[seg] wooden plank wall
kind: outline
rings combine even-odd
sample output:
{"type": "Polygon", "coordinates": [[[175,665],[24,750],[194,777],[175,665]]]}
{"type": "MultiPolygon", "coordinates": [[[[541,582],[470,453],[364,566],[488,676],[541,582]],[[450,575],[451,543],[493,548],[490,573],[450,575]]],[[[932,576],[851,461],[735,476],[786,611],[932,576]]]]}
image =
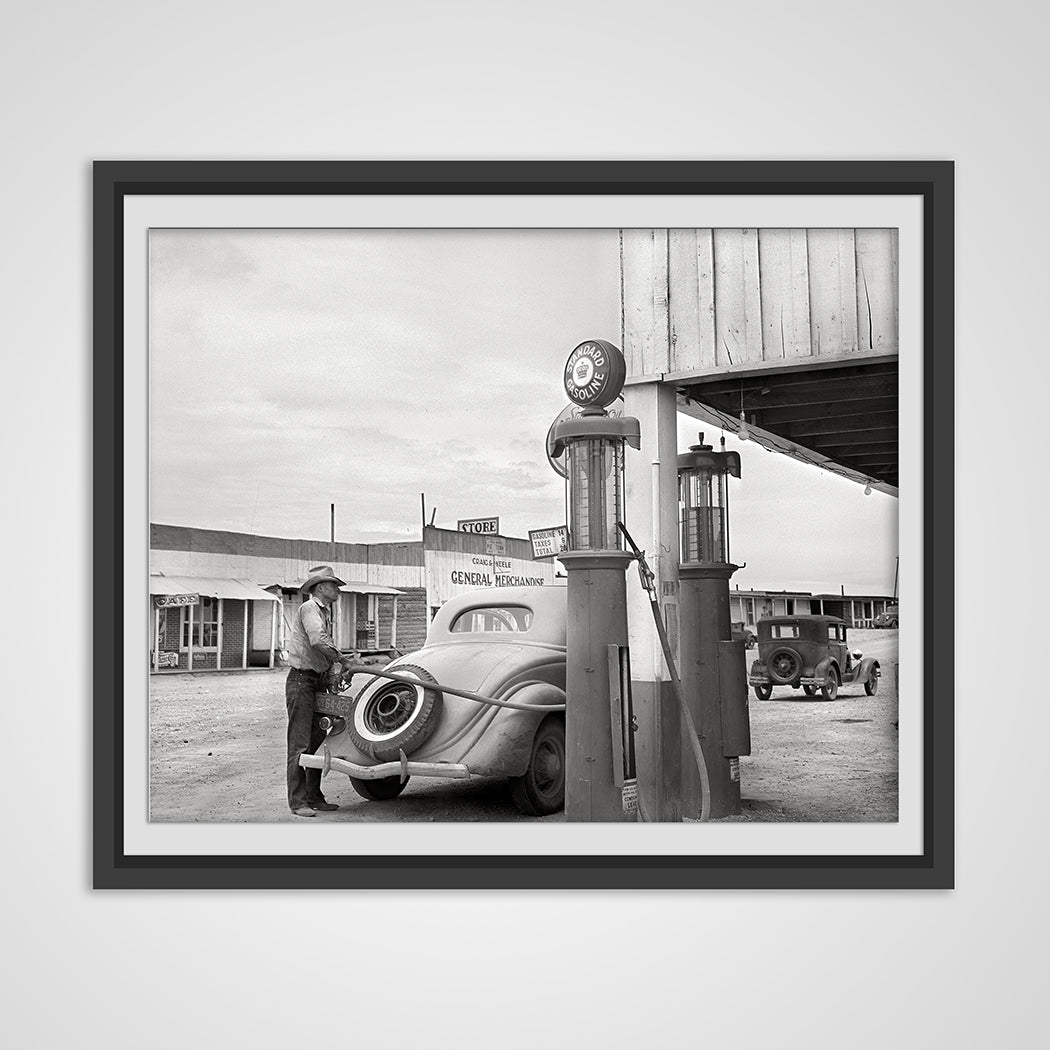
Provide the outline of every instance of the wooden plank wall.
{"type": "Polygon", "coordinates": [[[763,229],[628,229],[621,231],[622,336],[629,376],[733,370],[776,362],[848,355],[894,354],[898,353],[898,270],[896,229],[763,229]]]}

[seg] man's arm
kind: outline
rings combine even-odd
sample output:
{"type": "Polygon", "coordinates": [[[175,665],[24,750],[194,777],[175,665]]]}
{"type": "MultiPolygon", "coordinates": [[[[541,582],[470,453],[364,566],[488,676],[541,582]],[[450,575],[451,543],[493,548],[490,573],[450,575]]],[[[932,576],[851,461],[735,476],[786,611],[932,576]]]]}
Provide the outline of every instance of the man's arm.
{"type": "Polygon", "coordinates": [[[311,646],[332,661],[341,661],[342,655],[335,643],[326,625],[320,609],[315,602],[309,601],[301,607],[302,622],[311,646]]]}

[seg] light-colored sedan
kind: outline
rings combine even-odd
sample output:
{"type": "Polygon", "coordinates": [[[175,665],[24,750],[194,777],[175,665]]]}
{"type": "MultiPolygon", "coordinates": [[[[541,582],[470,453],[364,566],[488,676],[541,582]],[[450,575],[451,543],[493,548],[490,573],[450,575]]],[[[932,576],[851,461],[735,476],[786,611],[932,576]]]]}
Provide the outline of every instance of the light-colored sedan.
{"type": "Polygon", "coordinates": [[[381,668],[358,669],[372,675],[354,696],[331,693],[318,694],[316,709],[324,713],[325,741],[315,754],[301,756],[301,765],[346,773],[359,794],[374,801],[399,796],[410,776],[461,778],[473,775],[510,777],[514,800],[523,814],[545,815],[563,808],[565,781],[566,588],[549,587],[493,588],[455,597],[441,607],[430,626],[424,647],[381,668]]]}

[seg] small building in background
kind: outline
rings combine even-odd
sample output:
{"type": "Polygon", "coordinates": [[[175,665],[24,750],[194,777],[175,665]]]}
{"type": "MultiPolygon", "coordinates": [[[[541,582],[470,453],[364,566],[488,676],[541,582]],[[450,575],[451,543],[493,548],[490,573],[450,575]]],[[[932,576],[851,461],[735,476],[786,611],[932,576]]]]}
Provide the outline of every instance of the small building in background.
{"type": "Polygon", "coordinates": [[[770,616],[811,614],[837,616],[853,627],[870,627],[875,619],[889,606],[896,604],[897,599],[883,595],[814,594],[810,592],[786,590],[744,590],[734,587],[730,593],[731,620],[752,628],[759,619],[770,616]]]}

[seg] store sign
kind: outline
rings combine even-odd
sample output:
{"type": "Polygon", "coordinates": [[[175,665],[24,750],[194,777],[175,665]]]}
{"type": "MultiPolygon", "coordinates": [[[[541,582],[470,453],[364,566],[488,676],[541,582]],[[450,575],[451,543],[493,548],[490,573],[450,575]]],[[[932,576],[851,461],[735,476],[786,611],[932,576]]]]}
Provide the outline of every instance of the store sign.
{"type": "Polygon", "coordinates": [[[486,553],[495,556],[505,556],[507,553],[507,546],[505,538],[501,537],[488,537],[485,542],[486,553]]]}
{"type": "Polygon", "coordinates": [[[457,530],[477,534],[494,535],[499,532],[499,517],[486,518],[463,520],[458,521],[457,530]]]}
{"type": "Polygon", "coordinates": [[[156,608],[164,608],[197,605],[200,599],[199,594],[174,594],[172,595],[161,595],[155,596],[154,600],[156,608]]]}
{"type": "Polygon", "coordinates": [[[530,530],[529,537],[532,546],[534,559],[554,557],[568,549],[566,526],[562,525],[540,530],[530,530]]]}

